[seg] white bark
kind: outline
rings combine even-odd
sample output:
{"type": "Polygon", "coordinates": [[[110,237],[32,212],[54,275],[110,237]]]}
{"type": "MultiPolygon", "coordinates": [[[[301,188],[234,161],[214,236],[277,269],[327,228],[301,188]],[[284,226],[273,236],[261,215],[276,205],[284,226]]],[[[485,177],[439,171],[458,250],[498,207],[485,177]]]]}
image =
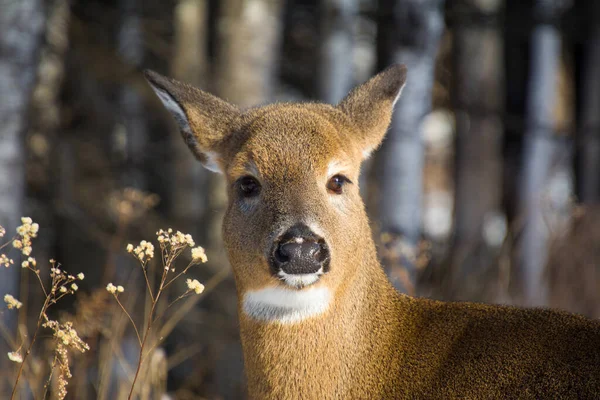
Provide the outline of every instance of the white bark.
{"type": "Polygon", "coordinates": [[[353,66],[354,28],[358,5],[358,0],[322,0],[320,13],[322,17],[321,28],[323,35],[320,50],[319,82],[318,89],[320,99],[326,103],[335,104],[342,100],[351,88],[353,83],[353,66]]]}
{"type": "MultiPolygon", "coordinates": [[[[0,104],[0,224],[6,228],[8,237],[12,237],[24,211],[24,148],[23,137],[27,128],[28,108],[35,82],[40,43],[44,25],[43,1],[39,0],[1,0],[0,5],[0,90],[2,97],[0,104]]],[[[16,266],[3,271],[0,281],[0,295],[8,293],[18,295],[20,269],[16,266]]],[[[3,313],[2,321],[11,331],[14,326],[16,313],[3,313]]]]}
{"type": "Polygon", "coordinates": [[[220,27],[223,40],[219,57],[219,65],[218,92],[221,97],[241,107],[247,107],[264,103],[272,99],[278,61],[279,39],[281,35],[281,13],[283,2],[279,0],[225,0],[221,6],[223,11],[220,23],[220,27]]]}
{"type": "MultiPolygon", "coordinates": [[[[548,23],[541,23],[534,28],[531,44],[531,59],[529,79],[526,129],[524,142],[523,165],[523,174],[520,186],[520,216],[525,221],[519,248],[519,264],[523,280],[524,300],[527,305],[536,306],[547,305],[548,291],[544,276],[548,250],[549,230],[548,223],[548,200],[547,195],[553,172],[556,172],[556,160],[560,158],[561,151],[564,145],[556,136],[554,130],[554,110],[557,99],[557,79],[560,63],[561,40],[560,33],[556,27],[548,23]]],[[[550,18],[560,11],[553,0],[537,0],[536,9],[541,18],[550,18]]]]}
{"type": "MultiPolygon", "coordinates": [[[[424,156],[424,147],[422,135],[422,122],[431,109],[434,73],[439,40],[444,26],[443,15],[443,1],[419,0],[399,0],[392,3],[383,0],[380,4],[380,13],[384,13],[380,24],[389,24],[379,37],[380,57],[382,52],[387,53],[387,60],[380,60],[380,64],[401,63],[406,64],[408,68],[407,82],[402,94],[395,107],[395,111],[389,131],[378,156],[379,181],[380,193],[379,218],[382,230],[401,234],[409,249],[408,253],[416,254],[422,226],[422,187],[424,156]]],[[[409,280],[414,287],[416,275],[415,266],[410,257],[403,260],[403,264],[410,276],[409,280]]],[[[400,290],[412,291],[392,277],[394,283],[400,290]]]]}

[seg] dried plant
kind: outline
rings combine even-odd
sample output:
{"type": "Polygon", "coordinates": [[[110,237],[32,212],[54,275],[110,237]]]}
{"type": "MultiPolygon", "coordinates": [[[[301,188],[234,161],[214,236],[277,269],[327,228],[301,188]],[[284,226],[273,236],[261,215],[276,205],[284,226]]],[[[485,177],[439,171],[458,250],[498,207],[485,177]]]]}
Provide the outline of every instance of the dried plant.
{"type": "Polygon", "coordinates": [[[106,286],[106,290],[112,295],[129,320],[135,332],[140,347],[138,361],[132,384],[129,392],[128,399],[132,399],[135,393],[135,387],[144,361],[155,353],[155,343],[148,348],[153,325],[175,303],[193,294],[201,294],[205,288],[198,280],[189,278],[186,280],[187,290],[166,306],[162,313],[158,316],[157,307],[166,290],[176,281],[188,272],[191,267],[206,262],[207,258],[204,250],[201,246],[196,247],[191,235],[169,229],[161,230],[156,233],[161,255],[161,264],[160,279],[157,287],[153,287],[149,277],[150,262],[154,257],[155,248],[152,243],[144,240],[140,242],[138,246],[128,245],[126,249],[140,264],[150,302],[150,308],[145,326],[139,328],[119,297],[126,291],[123,286],[110,283],[106,286]],[[176,260],[187,248],[191,248],[191,260],[186,267],[178,272],[175,266],[176,260]]]}
{"type": "MultiPolygon", "coordinates": [[[[41,277],[36,259],[31,257],[32,249],[32,239],[36,238],[39,230],[39,225],[35,223],[28,216],[21,219],[22,224],[16,229],[17,235],[7,242],[0,246],[0,251],[11,243],[13,247],[19,250],[26,258],[21,264],[22,268],[31,272],[36,276],[45,299],[39,314],[32,338],[24,351],[23,344],[13,351],[7,353],[9,360],[19,364],[19,367],[12,391],[11,399],[15,399],[26,362],[31,353],[41,328],[50,329],[56,342],[54,360],[51,367],[50,374],[46,388],[47,392],[51,378],[55,370],[58,370],[58,377],[59,387],[56,397],[63,400],[67,393],[66,387],[71,376],[69,365],[69,350],[84,352],[90,349],[88,345],[80,339],[71,322],[60,323],[48,317],[48,310],[65,296],[74,294],[79,289],[76,282],[84,279],[84,274],[80,273],[76,276],[68,274],[55,260],[50,260],[50,284],[47,288],[41,277]]],[[[4,300],[8,309],[21,309],[22,303],[11,294],[4,294],[4,300]]],[[[0,262],[7,268],[15,264],[4,252],[0,257],[0,262]]],[[[4,228],[0,227],[0,237],[4,236],[6,232],[4,228]]]]}
{"type": "MultiPolygon", "coordinates": [[[[12,346],[6,357],[19,366],[13,383],[11,399],[17,398],[24,380],[33,393],[47,399],[49,393],[53,398],[64,399],[72,376],[72,362],[82,363],[85,369],[96,363],[102,374],[109,371],[115,359],[131,377],[130,381],[117,383],[119,394],[125,389],[129,399],[134,397],[148,398],[150,393],[164,394],[168,364],[165,352],[158,346],[159,342],[168,336],[174,327],[201,297],[191,295],[204,293],[205,286],[197,280],[187,275],[191,267],[208,261],[203,248],[195,245],[192,236],[170,229],[157,231],[157,245],[160,255],[160,261],[155,263],[155,248],[153,243],[143,240],[136,246],[129,244],[126,248],[140,266],[143,276],[148,307],[143,324],[136,324],[137,317],[126,310],[140,300],[135,296],[125,296],[125,286],[108,283],[105,290],[97,291],[76,302],[76,315],[62,313],[61,318],[51,319],[48,311],[65,296],[73,295],[79,290],[78,283],[85,278],[83,272],[72,276],[56,261],[51,259],[48,266],[50,281],[45,281],[37,260],[32,256],[33,248],[32,242],[37,236],[40,227],[29,218],[23,217],[15,236],[0,244],[0,267],[10,268],[20,264],[9,257],[8,251],[2,251],[9,246],[19,250],[23,257],[20,266],[35,276],[44,299],[32,334],[28,336],[26,324],[19,324],[20,341],[11,335],[4,336],[12,346]],[[126,360],[120,348],[127,321],[131,322],[139,348],[137,364],[134,368],[126,360]],[[105,307],[111,296],[116,302],[115,307],[119,307],[127,318],[117,318],[105,307]],[[166,291],[179,280],[185,288],[183,292],[168,298],[166,291]],[[176,268],[176,261],[189,248],[189,261],[183,268],[176,268]],[[45,329],[52,334],[47,346],[36,346],[45,329]],[[95,349],[86,356],[71,360],[71,356],[86,353],[89,348],[87,340],[92,340],[95,349]],[[163,320],[172,305],[188,297],[183,305],[163,320]],[[136,385],[136,381],[144,381],[143,385],[136,385]],[[81,326],[79,333],[74,326],[81,326]],[[154,264],[161,267],[155,270],[154,264]]],[[[3,297],[6,309],[26,313],[26,307],[17,297],[17,293],[4,293],[3,297]]],[[[81,375],[74,383],[72,396],[85,396],[86,374],[74,374],[81,375]]],[[[110,386],[110,378],[106,375],[100,375],[98,391],[107,394],[110,386]]],[[[221,272],[207,283],[209,289],[221,282],[227,274],[221,272]]],[[[6,235],[4,228],[0,227],[0,239],[6,235]]]]}

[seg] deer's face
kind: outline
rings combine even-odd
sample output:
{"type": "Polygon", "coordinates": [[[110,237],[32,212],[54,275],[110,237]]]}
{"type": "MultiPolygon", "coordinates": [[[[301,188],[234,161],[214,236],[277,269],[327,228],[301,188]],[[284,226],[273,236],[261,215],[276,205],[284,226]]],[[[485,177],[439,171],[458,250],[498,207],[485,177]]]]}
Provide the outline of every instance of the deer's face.
{"type": "Polygon", "coordinates": [[[223,225],[224,238],[235,273],[238,286],[248,290],[256,290],[267,287],[279,287],[294,290],[302,290],[312,285],[325,284],[333,290],[358,263],[352,259],[366,223],[357,183],[362,155],[359,148],[347,137],[352,128],[344,123],[344,116],[330,107],[283,105],[278,105],[249,112],[241,117],[239,145],[224,159],[224,170],[227,178],[229,203],[223,225]]]}
{"type": "Polygon", "coordinates": [[[228,205],[223,224],[224,239],[245,311],[254,318],[291,322],[323,312],[344,282],[349,282],[362,263],[360,245],[371,234],[357,186],[361,161],[380,143],[390,121],[392,108],[404,83],[405,68],[397,66],[385,71],[354,91],[337,107],[320,104],[277,104],[241,112],[231,105],[201,91],[153,74],[148,74],[148,79],[163,102],[174,115],[187,142],[195,154],[207,167],[222,172],[227,179],[228,205]]]}

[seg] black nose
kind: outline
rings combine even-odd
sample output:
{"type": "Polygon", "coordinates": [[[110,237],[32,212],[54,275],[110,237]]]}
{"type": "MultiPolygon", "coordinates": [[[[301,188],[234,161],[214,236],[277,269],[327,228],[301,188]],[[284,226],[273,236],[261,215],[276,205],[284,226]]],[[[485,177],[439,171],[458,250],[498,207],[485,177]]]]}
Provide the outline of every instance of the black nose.
{"type": "Polygon", "coordinates": [[[284,233],[279,239],[275,241],[271,255],[271,268],[276,275],[280,270],[288,274],[310,274],[315,273],[322,269],[323,274],[328,271],[330,254],[324,239],[312,232],[309,227],[303,224],[299,224],[294,226],[284,233]]]}

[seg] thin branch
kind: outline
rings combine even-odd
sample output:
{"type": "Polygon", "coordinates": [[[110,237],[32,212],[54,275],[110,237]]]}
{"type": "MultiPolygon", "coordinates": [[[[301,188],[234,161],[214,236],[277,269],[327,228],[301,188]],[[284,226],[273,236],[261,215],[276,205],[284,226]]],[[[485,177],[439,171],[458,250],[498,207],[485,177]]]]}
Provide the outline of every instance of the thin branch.
{"type": "Polygon", "coordinates": [[[0,245],[0,250],[2,249],[13,242],[13,241],[17,239],[18,236],[13,236],[10,240],[2,245],[0,245]]]}
{"type": "Polygon", "coordinates": [[[156,316],[153,322],[155,322],[159,319],[163,317],[172,305],[173,305],[180,300],[191,295],[193,291],[192,289],[189,289],[169,304],[168,305],[163,311],[160,315],[156,316]]]}
{"type": "Polygon", "coordinates": [[[142,347],[142,341],[138,330],[136,325],[131,316],[127,311],[126,309],[120,301],[117,295],[113,293],[113,295],[119,305],[123,311],[129,319],[135,331],[138,341],[138,342],[142,347]]]}
{"type": "Polygon", "coordinates": [[[186,301],[168,321],[163,326],[158,337],[167,337],[170,333],[179,322],[195,305],[199,301],[207,294],[210,292],[229,275],[229,270],[223,268],[219,273],[215,275],[206,283],[204,292],[200,295],[191,297],[191,300],[186,301]]]}
{"type": "Polygon", "coordinates": [[[196,265],[196,263],[190,262],[186,268],[181,272],[174,277],[168,282],[166,284],[164,287],[164,289],[165,289],[170,286],[173,282],[174,281],[184,274],[194,265],[196,265]]]}
{"type": "Polygon", "coordinates": [[[12,391],[11,396],[11,400],[15,398],[20,378],[23,372],[24,366],[34,344],[36,340],[41,324],[46,312],[50,305],[49,301],[51,296],[46,297],[46,298],[39,315],[35,331],[31,341],[26,351],[23,356],[23,359],[20,365],[14,385],[12,391]]]}
{"type": "Polygon", "coordinates": [[[148,291],[150,295],[152,302],[154,302],[154,296],[151,287],[148,277],[147,272],[143,265],[142,264],[142,268],[144,276],[148,291]]]}
{"type": "Polygon", "coordinates": [[[35,269],[30,268],[32,267],[26,267],[30,270],[33,271],[37,278],[41,288],[43,292],[45,297],[48,297],[48,294],[45,288],[42,280],[40,275],[40,271],[35,269]]]}

